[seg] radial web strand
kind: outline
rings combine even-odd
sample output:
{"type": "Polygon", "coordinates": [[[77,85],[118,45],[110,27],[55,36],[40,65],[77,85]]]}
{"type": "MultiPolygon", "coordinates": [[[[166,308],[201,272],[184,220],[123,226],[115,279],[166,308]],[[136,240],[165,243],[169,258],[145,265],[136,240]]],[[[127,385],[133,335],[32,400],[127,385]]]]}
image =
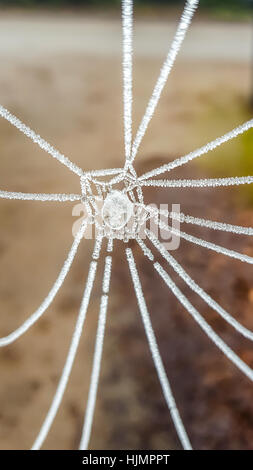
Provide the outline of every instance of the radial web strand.
{"type": "Polygon", "coordinates": [[[58,277],[55,282],[52,288],[37,310],[19,327],[9,335],[5,337],[0,338],[0,347],[6,346],[10,344],[16,340],[21,336],[41,317],[51,304],[62,285],[69,271],[74,259],[81,240],[87,226],[87,221],[85,220],[82,224],[75,238],[71,248],[60,272],[58,277]]]}
{"type": "Polygon", "coordinates": [[[176,219],[183,223],[191,224],[196,225],[214,230],[223,231],[231,233],[234,233],[242,235],[253,236],[253,227],[246,227],[219,222],[214,221],[206,219],[200,218],[195,217],[181,213],[179,214],[171,212],[170,216],[172,219],[176,219]]]}
{"type": "Polygon", "coordinates": [[[162,91],[166,83],[169,74],[172,68],[183,41],[186,33],[190,24],[195,11],[198,6],[198,0],[188,0],[186,4],[183,12],[175,35],[166,59],[161,69],[160,74],[157,81],[147,107],[138,130],[133,144],[131,158],[131,162],[135,159],[138,149],[143,138],[149,123],[154,113],[156,107],[160,98],[162,91]]]}
{"type": "Polygon", "coordinates": [[[123,93],[124,115],[124,128],[125,150],[125,157],[128,161],[130,158],[132,139],[132,51],[133,21],[133,0],[122,0],[122,27],[123,43],[122,47],[123,51],[122,67],[123,73],[123,93]]]}
{"type": "Polygon", "coordinates": [[[193,306],[184,295],[181,291],[172,280],[168,273],[164,270],[160,264],[156,262],[154,266],[158,273],[179,301],[185,308],[205,332],[207,335],[225,355],[228,359],[232,362],[253,382],[253,370],[238,357],[235,353],[214,331],[211,327],[200,314],[193,306]]]}
{"type": "Polygon", "coordinates": [[[83,174],[88,177],[101,176],[107,176],[114,175],[118,174],[122,172],[122,168],[112,168],[108,169],[103,169],[87,171],[84,171],[83,174]]]}
{"type": "Polygon", "coordinates": [[[110,253],[113,251],[113,239],[111,236],[108,240],[107,248],[107,252],[110,253]]]}
{"type": "Polygon", "coordinates": [[[215,148],[245,132],[253,127],[253,119],[252,119],[235,128],[226,134],[210,142],[202,147],[195,150],[184,156],[174,160],[168,163],[141,175],[139,178],[140,181],[145,180],[171,170],[180,166],[202,155],[206,154],[210,151],[214,150],[215,148]]]}
{"type": "Polygon", "coordinates": [[[196,244],[202,247],[216,252],[235,259],[251,264],[253,264],[253,257],[239,253],[233,250],[228,249],[222,246],[206,241],[202,239],[186,233],[180,230],[168,226],[164,223],[160,221],[156,222],[155,222],[160,228],[173,234],[191,243],[196,244]]]}
{"type": "Polygon", "coordinates": [[[179,438],[184,449],[187,450],[191,450],[192,448],[181,418],[174,398],[172,392],[164,367],[159,351],[155,335],[152,326],[146,304],[140,281],[132,251],[129,247],[126,252],[128,262],[131,276],[133,283],[138,303],[150,349],[160,382],[164,396],[177,432],[179,438]]]}
{"type": "Polygon", "coordinates": [[[152,252],[143,241],[141,238],[137,237],[136,236],[136,240],[142,250],[144,254],[150,261],[154,261],[154,257],[152,252]]]}
{"type": "Polygon", "coordinates": [[[47,201],[65,202],[69,201],[72,202],[77,201],[81,199],[81,196],[77,194],[60,194],[28,193],[16,192],[12,192],[1,190],[0,191],[0,198],[7,199],[22,200],[26,201],[30,200],[32,201],[36,201],[49,202],[47,201]]]}
{"type": "Polygon", "coordinates": [[[94,248],[93,253],[93,258],[94,260],[98,260],[100,256],[100,253],[103,240],[103,235],[101,230],[98,234],[96,239],[94,248]]]}
{"type": "Polygon", "coordinates": [[[63,398],[64,393],[70,376],[82,333],[87,311],[94,282],[97,266],[97,261],[91,261],[88,276],[80,309],[71,342],[67,357],[60,380],[58,384],[56,392],[46,417],[35,441],[31,450],[39,450],[47,436],[63,398]]]}
{"type": "MultiPolygon", "coordinates": [[[[165,248],[162,243],[160,243],[157,237],[148,230],[145,231],[149,239],[153,244],[154,246],[174,270],[185,282],[192,290],[196,293],[214,310],[228,323],[236,330],[249,340],[253,341],[253,332],[246,328],[242,325],[227,312],[198,285],[186,272],[183,268],[175,259],[165,248]]],[[[145,253],[143,249],[144,255],[145,253]]]]}
{"type": "Polygon", "coordinates": [[[9,122],[15,127],[29,138],[35,143],[42,149],[44,150],[54,158],[64,165],[69,168],[69,170],[81,176],[83,173],[82,169],[69,160],[67,157],[62,154],[51,145],[47,142],[39,135],[37,134],[27,126],[24,123],[2,106],[0,104],[0,115],[9,122]]]}
{"type": "Polygon", "coordinates": [[[145,180],[141,182],[141,186],[164,187],[164,188],[168,187],[177,188],[195,188],[218,187],[223,187],[237,185],[253,184],[253,176],[246,176],[244,177],[230,177],[226,178],[206,179],[195,179],[189,180],[185,179],[181,180],[165,180],[167,179],[159,180],[145,180]]]}
{"type": "Polygon", "coordinates": [[[108,302],[108,297],[110,284],[111,274],[112,256],[106,256],[102,288],[103,294],[101,297],[100,309],[98,323],[95,347],[92,370],[89,390],[86,410],[82,434],[79,449],[84,451],[88,448],[93,421],[97,394],[102,357],[107,312],[108,302]]]}
{"type": "Polygon", "coordinates": [[[196,217],[189,215],[187,215],[181,212],[179,213],[162,209],[159,210],[150,206],[149,211],[155,215],[160,215],[171,218],[172,220],[176,220],[182,223],[185,223],[207,228],[214,230],[223,231],[231,233],[235,233],[241,235],[253,236],[253,227],[246,227],[224,223],[196,217]]]}
{"type": "Polygon", "coordinates": [[[253,264],[253,257],[246,255],[240,253],[233,250],[228,249],[222,246],[215,244],[194,236],[181,231],[177,231],[176,229],[172,228],[171,229],[171,233],[172,233],[179,236],[187,241],[198,245],[202,247],[216,252],[249,264],[253,264]]]}

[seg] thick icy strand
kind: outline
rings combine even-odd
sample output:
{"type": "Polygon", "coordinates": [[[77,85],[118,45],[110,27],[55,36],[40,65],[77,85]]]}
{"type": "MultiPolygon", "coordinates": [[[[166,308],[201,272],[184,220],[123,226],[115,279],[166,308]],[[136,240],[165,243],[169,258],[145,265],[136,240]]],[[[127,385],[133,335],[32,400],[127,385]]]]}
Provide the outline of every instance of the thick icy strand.
{"type": "Polygon", "coordinates": [[[233,362],[252,382],[253,378],[253,370],[238,357],[235,353],[214,331],[211,327],[200,314],[193,306],[184,295],[181,291],[172,280],[168,274],[162,267],[158,262],[153,265],[161,277],[179,301],[186,309],[199,325],[207,335],[225,355],[231,362],[233,362]]]}
{"type": "Polygon", "coordinates": [[[239,253],[233,250],[228,249],[222,246],[206,241],[202,239],[186,233],[182,231],[169,226],[164,223],[160,221],[158,224],[161,228],[185,240],[203,247],[216,252],[235,259],[251,264],[253,264],[253,257],[239,253]]]}
{"type": "Polygon", "coordinates": [[[225,187],[229,186],[238,185],[253,184],[253,176],[246,176],[244,177],[230,177],[226,178],[206,179],[197,179],[189,180],[185,179],[181,180],[165,180],[167,179],[159,180],[145,180],[141,182],[141,186],[165,187],[182,188],[194,188],[217,187],[225,187]]]}
{"type": "Polygon", "coordinates": [[[181,231],[177,231],[177,230],[172,228],[171,230],[174,234],[179,236],[187,241],[216,252],[235,259],[251,264],[253,264],[253,257],[246,255],[240,253],[233,250],[228,249],[224,247],[207,241],[197,237],[193,236],[181,231]]]}
{"type": "Polygon", "coordinates": [[[157,81],[147,107],[138,130],[133,144],[131,158],[131,162],[135,159],[137,152],[143,137],[157,105],[163,89],[166,83],[169,74],[172,68],[183,41],[186,33],[190,24],[195,11],[198,6],[198,0],[188,0],[186,4],[183,12],[175,35],[166,59],[161,69],[160,74],[157,81]]]}
{"type": "Polygon", "coordinates": [[[22,200],[26,201],[30,200],[35,201],[39,201],[48,202],[48,201],[65,202],[69,201],[72,202],[77,201],[81,199],[81,196],[77,194],[60,194],[28,193],[16,192],[12,192],[1,190],[0,193],[0,198],[7,199],[22,200]]]}
{"type": "Polygon", "coordinates": [[[107,252],[110,253],[113,251],[113,242],[114,244],[113,238],[111,235],[108,240],[107,247],[107,252]]]}
{"type": "Polygon", "coordinates": [[[125,148],[125,158],[130,159],[132,139],[132,51],[133,21],[133,0],[122,0],[122,23],[123,45],[123,57],[122,61],[123,77],[123,93],[124,115],[124,126],[125,148]]]}
{"type": "Polygon", "coordinates": [[[91,177],[91,178],[95,176],[105,176],[116,175],[122,172],[122,168],[112,168],[108,169],[102,169],[94,170],[83,172],[86,177],[91,177]]]}
{"type": "Polygon", "coordinates": [[[213,221],[207,219],[199,218],[188,215],[181,213],[180,214],[171,212],[169,218],[178,220],[182,223],[186,223],[196,225],[214,230],[222,231],[244,235],[253,236],[253,227],[246,227],[219,222],[213,221]]]}
{"type": "Polygon", "coordinates": [[[69,271],[74,259],[79,245],[84,233],[88,222],[84,221],[77,234],[75,238],[71,248],[65,261],[59,275],[50,291],[47,296],[37,310],[18,328],[10,334],[8,336],[0,338],[0,347],[6,346],[18,339],[21,336],[41,317],[51,304],[62,285],[69,271]]]}
{"type": "Polygon", "coordinates": [[[163,257],[175,271],[186,283],[192,290],[196,293],[215,311],[228,323],[237,331],[247,338],[253,341],[253,332],[246,328],[242,325],[227,312],[198,285],[186,272],[183,268],[167,250],[154,234],[148,230],[146,230],[146,234],[151,241],[155,247],[163,257]]]}
{"type": "Polygon", "coordinates": [[[177,432],[179,438],[184,449],[187,450],[191,450],[192,448],[181,418],[169,383],[159,351],[155,335],[152,326],[148,310],[146,304],[139,277],[133,255],[132,250],[128,248],[126,249],[126,253],[130,271],[139,307],[152,356],[161,385],[164,396],[177,432]]]}
{"type": "Polygon", "coordinates": [[[43,443],[46,438],[51,427],[62,400],[72,369],[81,336],[86,315],[94,282],[97,266],[97,262],[92,261],[90,265],[87,281],[79,313],[72,338],[66,361],[63,370],[56,392],[49,410],[38,435],[33,445],[32,450],[36,450],[40,449],[43,443]]]}
{"type": "Polygon", "coordinates": [[[68,167],[71,171],[81,176],[83,173],[82,169],[70,161],[67,157],[62,154],[51,145],[47,142],[39,135],[37,134],[27,126],[24,123],[2,106],[0,104],[0,115],[14,126],[29,138],[41,148],[64,165],[68,167]]]}
{"type": "Polygon", "coordinates": [[[96,239],[93,251],[92,257],[94,260],[98,260],[100,255],[101,248],[103,240],[103,237],[102,230],[98,235],[96,239]]]}
{"type": "Polygon", "coordinates": [[[82,435],[79,447],[80,450],[87,450],[90,438],[94,415],[97,392],[98,385],[101,365],[105,329],[107,309],[108,300],[108,296],[104,295],[101,299],[100,311],[98,325],[95,348],[90,386],[84,423],[82,435]]]}
{"type": "Polygon", "coordinates": [[[144,254],[150,261],[154,261],[154,256],[152,252],[143,241],[141,238],[137,237],[136,236],[136,240],[142,250],[144,254]]]}
{"type": "Polygon", "coordinates": [[[105,263],[105,267],[103,281],[103,292],[104,294],[108,294],[109,290],[111,276],[112,258],[111,256],[106,256],[105,263]]]}
{"type": "Polygon", "coordinates": [[[195,150],[184,156],[174,160],[168,163],[141,175],[138,180],[145,180],[153,177],[165,172],[170,171],[175,168],[187,163],[188,162],[213,150],[224,143],[232,139],[245,132],[253,127],[253,119],[252,119],[235,128],[231,131],[224,135],[207,144],[202,147],[195,150]]]}
{"type": "Polygon", "coordinates": [[[95,406],[100,373],[102,357],[104,338],[108,301],[108,296],[110,284],[112,259],[110,255],[106,257],[103,281],[103,294],[101,298],[100,308],[97,332],[91,377],[90,385],[85,416],[82,434],[79,448],[85,451],[88,447],[94,416],[95,406]]]}
{"type": "Polygon", "coordinates": [[[159,210],[149,206],[148,210],[155,215],[162,215],[171,219],[177,220],[183,223],[191,224],[207,228],[214,230],[223,231],[231,233],[235,233],[241,235],[253,236],[253,227],[247,227],[229,224],[221,222],[213,221],[208,219],[200,218],[184,214],[184,213],[171,212],[167,210],[161,209],[159,210]]]}

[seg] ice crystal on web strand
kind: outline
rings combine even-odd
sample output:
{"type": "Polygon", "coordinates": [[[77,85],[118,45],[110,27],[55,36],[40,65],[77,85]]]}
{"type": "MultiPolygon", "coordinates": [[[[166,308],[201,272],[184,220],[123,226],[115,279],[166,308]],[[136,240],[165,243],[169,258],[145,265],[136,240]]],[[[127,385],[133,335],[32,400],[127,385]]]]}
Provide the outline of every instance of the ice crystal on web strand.
{"type": "Polygon", "coordinates": [[[133,162],[137,154],[138,149],[147,129],[149,123],[154,113],[162,92],[181,46],[194,14],[199,2],[198,0],[188,0],[186,4],[174,38],[165,61],[161,69],[160,73],[149,102],[136,135],[133,145],[130,161],[133,162]]]}
{"type": "Polygon", "coordinates": [[[175,427],[184,449],[191,449],[191,445],[180,416],[171,389],[162,361],[159,351],[147,308],[140,281],[132,251],[129,247],[126,251],[127,258],[132,279],[138,303],[149,345],[152,356],[162,388],[164,396],[171,414],[175,427]]]}
{"type": "Polygon", "coordinates": [[[253,184],[253,176],[247,176],[245,177],[234,177],[224,178],[208,179],[204,179],[186,180],[188,179],[180,180],[150,180],[150,179],[142,181],[140,184],[143,186],[165,187],[182,188],[195,188],[218,187],[222,187],[237,185],[253,184]]]}
{"type": "Polygon", "coordinates": [[[253,118],[234,129],[220,137],[193,151],[188,154],[161,166],[148,172],[144,174],[139,177],[140,180],[148,179],[154,176],[158,176],[160,174],[171,170],[185,164],[194,159],[203,155],[204,155],[230,140],[235,138],[239,135],[247,131],[253,127],[253,118]]]}

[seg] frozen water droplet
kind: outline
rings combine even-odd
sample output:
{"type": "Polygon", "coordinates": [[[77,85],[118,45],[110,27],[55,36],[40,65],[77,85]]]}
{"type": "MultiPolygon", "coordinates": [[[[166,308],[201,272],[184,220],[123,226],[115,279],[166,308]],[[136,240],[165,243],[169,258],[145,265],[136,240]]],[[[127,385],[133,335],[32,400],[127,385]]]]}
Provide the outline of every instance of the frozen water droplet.
{"type": "Polygon", "coordinates": [[[103,205],[102,214],[103,220],[107,226],[109,226],[111,229],[118,230],[124,227],[130,219],[133,213],[133,203],[129,199],[127,195],[119,191],[115,190],[109,193],[106,198],[103,205]]]}

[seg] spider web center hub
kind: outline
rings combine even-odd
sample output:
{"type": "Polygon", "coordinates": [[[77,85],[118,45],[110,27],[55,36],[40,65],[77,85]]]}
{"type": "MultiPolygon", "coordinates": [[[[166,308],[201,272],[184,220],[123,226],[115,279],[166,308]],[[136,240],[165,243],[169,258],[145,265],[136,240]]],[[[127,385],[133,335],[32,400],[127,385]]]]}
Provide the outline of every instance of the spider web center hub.
{"type": "Polygon", "coordinates": [[[134,209],[134,205],[129,199],[127,195],[121,191],[117,190],[112,190],[106,197],[103,205],[102,212],[102,217],[104,222],[110,229],[115,230],[119,230],[125,227],[133,215],[134,209]]]}

